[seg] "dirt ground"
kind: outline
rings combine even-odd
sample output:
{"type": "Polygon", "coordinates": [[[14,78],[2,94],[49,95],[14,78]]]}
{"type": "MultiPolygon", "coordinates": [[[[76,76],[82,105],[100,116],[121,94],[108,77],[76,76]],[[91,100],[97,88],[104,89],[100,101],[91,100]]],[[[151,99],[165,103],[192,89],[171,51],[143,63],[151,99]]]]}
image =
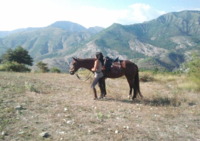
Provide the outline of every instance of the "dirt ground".
{"type": "Polygon", "coordinates": [[[141,91],[145,99],[139,98],[133,102],[128,99],[129,88],[125,78],[113,79],[107,79],[107,95],[105,99],[93,100],[93,94],[90,88],[91,80],[85,81],[80,81],[74,76],[67,74],[54,74],[48,73],[44,74],[36,73],[8,73],[0,72],[0,130],[0,140],[11,141],[38,141],[42,140],[49,141],[83,141],[87,140],[104,141],[148,141],[152,140],[173,141],[180,141],[187,140],[196,141],[200,140],[200,93],[180,89],[178,86],[184,79],[178,76],[172,79],[158,80],[140,83],[141,91]]]}

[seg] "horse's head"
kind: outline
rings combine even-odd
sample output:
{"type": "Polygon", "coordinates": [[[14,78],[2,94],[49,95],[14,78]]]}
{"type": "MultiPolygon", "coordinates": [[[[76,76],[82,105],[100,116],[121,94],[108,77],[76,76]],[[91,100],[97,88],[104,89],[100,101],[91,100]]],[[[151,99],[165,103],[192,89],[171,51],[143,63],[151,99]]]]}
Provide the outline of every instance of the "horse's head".
{"type": "Polygon", "coordinates": [[[80,68],[78,63],[78,59],[74,58],[73,57],[73,61],[71,62],[69,71],[71,75],[75,74],[76,71],[80,68]]]}

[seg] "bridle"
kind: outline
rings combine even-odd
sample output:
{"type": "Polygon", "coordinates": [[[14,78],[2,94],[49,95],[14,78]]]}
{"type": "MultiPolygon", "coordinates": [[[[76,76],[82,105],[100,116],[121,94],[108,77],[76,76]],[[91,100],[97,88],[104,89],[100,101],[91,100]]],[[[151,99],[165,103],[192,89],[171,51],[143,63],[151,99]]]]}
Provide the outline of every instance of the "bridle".
{"type": "Polygon", "coordinates": [[[86,76],[85,78],[80,77],[78,73],[78,70],[76,74],[75,72],[76,77],[80,80],[82,81],[86,81],[90,79],[91,77],[92,79],[92,73],[89,71],[86,76]]]}
{"type": "MultiPolygon", "coordinates": [[[[75,74],[78,79],[82,81],[86,81],[90,79],[91,77],[92,79],[92,74],[89,70],[85,78],[81,77],[78,70],[77,72],[76,70],[75,74]]],[[[68,60],[67,63],[67,64],[70,69],[70,64],[68,60]]],[[[80,69],[79,68],[79,70],[80,70],[80,69]]]]}

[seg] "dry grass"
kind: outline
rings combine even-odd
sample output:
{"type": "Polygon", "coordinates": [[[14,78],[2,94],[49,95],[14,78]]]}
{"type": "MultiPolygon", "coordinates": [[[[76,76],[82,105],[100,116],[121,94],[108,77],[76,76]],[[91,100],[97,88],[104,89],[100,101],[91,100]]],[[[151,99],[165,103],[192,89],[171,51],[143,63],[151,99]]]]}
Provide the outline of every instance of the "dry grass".
{"type": "MultiPolygon", "coordinates": [[[[90,81],[79,81],[76,77],[66,74],[14,73],[8,73],[0,72],[0,133],[1,131],[0,140],[10,141],[13,140],[28,141],[26,140],[36,141],[45,140],[49,141],[70,140],[109,140],[118,141],[125,140],[129,141],[136,140],[162,140],[166,141],[173,140],[200,140],[200,93],[190,91],[180,88],[180,85],[185,83],[186,78],[182,76],[167,76],[154,75],[152,81],[140,83],[142,93],[145,99],[138,99],[132,102],[128,99],[128,84],[124,78],[114,79],[109,79],[106,81],[108,94],[106,99],[93,101],[93,95],[90,89],[90,81]],[[47,132],[51,135],[44,140],[39,134],[43,132],[47,132]]],[[[141,76],[146,75],[141,73],[141,76]]]]}

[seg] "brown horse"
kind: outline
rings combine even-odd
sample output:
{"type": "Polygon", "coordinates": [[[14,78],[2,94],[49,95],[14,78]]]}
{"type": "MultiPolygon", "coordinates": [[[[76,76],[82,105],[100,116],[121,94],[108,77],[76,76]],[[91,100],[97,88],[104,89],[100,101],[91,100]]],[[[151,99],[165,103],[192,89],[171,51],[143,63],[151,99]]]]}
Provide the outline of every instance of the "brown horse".
{"type": "MultiPolygon", "coordinates": [[[[100,84],[100,88],[103,95],[100,96],[103,97],[106,95],[105,80],[105,78],[118,78],[124,75],[127,79],[130,89],[129,94],[129,98],[130,98],[132,94],[132,90],[134,90],[134,95],[133,93],[132,100],[136,99],[138,92],[140,96],[143,97],[140,91],[139,80],[139,76],[138,69],[137,65],[130,61],[126,60],[121,60],[120,63],[113,63],[112,67],[111,67],[110,71],[104,71],[104,79],[102,83],[101,81],[101,85],[103,83],[103,85],[104,89],[100,84]]],[[[90,72],[92,67],[93,68],[95,60],[95,58],[91,58],[83,59],[73,58],[73,60],[70,66],[70,70],[69,71],[71,75],[75,74],[76,71],[80,68],[84,68],[89,70],[90,72]]]]}

